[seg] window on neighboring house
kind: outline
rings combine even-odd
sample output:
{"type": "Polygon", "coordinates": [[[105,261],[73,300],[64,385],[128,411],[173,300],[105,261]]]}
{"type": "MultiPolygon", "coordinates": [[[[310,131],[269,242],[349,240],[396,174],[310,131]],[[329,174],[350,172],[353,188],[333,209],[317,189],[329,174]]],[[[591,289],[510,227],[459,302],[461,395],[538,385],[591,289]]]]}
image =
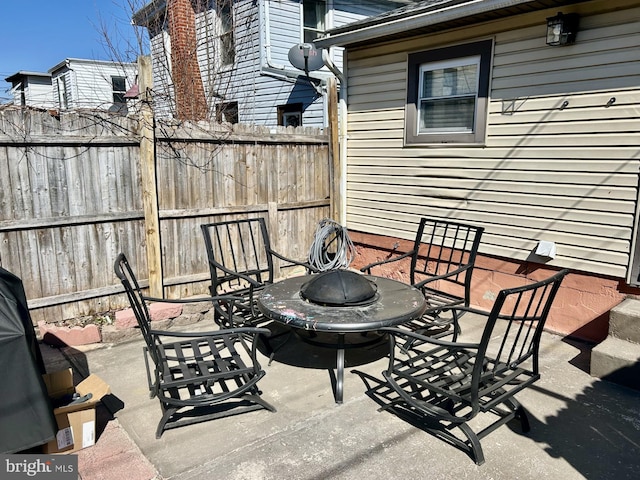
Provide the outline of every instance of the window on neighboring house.
{"type": "Polygon", "coordinates": [[[125,97],[126,89],[126,84],[125,77],[113,76],[111,78],[113,98],[113,104],[122,104],[126,103],[125,97]]]}
{"type": "Polygon", "coordinates": [[[233,124],[238,124],[238,102],[228,102],[226,103],[221,103],[216,105],[216,121],[220,123],[225,122],[233,124]]]}
{"type": "Polygon", "coordinates": [[[323,37],[325,32],[326,0],[303,0],[303,4],[302,8],[303,12],[303,41],[306,43],[312,43],[315,39],[323,37]]]}
{"type": "Polygon", "coordinates": [[[408,58],[408,71],[407,100],[405,122],[405,144],[429,144],[458,143],[484,144],[487,103],[488,104],[492,40],[474,43],[410,54],[408,58]]]}
{"type": "Polygon", "coordinates": [[[302,103],[296,103],[294,104],[290,104],[282,105],[277,107],[277,117],[278,125],[288,127],[297,127],[302,125],[302,103]]]}
{"type": "Polygon", "coordinates": [[[65,75],[56,78],[56,86],[58,94],[58,103],[60,109],[67,109],[69,102],[68,96],[65,79],[65,75]]]}
{"type": "Polygon", "coordinates": [[[216,9],[219,21],[219,41],[220,57],[221,66],[233,65],[235,61],[235,46],[234,31],[233,8],[233,0],[216,0],[216,9]]]}

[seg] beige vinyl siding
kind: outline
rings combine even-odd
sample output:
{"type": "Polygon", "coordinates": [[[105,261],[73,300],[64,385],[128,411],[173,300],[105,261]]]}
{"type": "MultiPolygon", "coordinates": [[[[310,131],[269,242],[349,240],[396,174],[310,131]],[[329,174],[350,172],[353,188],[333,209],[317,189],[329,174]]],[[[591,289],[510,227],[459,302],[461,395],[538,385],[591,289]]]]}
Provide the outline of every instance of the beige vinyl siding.
{"type": "Polygon", "coordinates": [[[635,222],[640,152],[640,10],[632,1],[614,1],[578,4],[570,9],[580,14],[580,28],[575,46],[553,48],[545,46],[545,18],[558,12],[553,9],[445,33],[353,50],[348,55],[347,225],[349,229],[412,239],[420,216],[448,218],[483,225],[486,229],[480,249],[481,253],[525,260],[541,240],[555,241],[559,255],[549,264],[620,277],[626,277],[635,222]],[[406,96],[407,53],[488,38],[495,40],[485,146],[404,147],[404,108],[406,96]]]}

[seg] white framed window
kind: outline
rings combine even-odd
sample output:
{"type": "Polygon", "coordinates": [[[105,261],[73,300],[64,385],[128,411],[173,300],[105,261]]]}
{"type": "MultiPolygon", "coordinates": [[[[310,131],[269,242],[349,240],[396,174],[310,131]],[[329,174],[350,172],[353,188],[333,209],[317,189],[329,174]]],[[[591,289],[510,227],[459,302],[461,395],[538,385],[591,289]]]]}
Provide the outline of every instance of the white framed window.
{"type": "Polygon", "coordinates": [[[485,139],[486,110],[488,102],[492,45],[492,39],[470,44],[460,45],[410,54],[408,60],[407,102],[405,120],[405,144],[409,145],[454,143],[483,144],[485,139]]]}
{"type": "Polygon", "coordinates": [[[303,43],[311,43],[316,39],[324,36],[326,30],[327,0],[302,0],[303,34],[303,43]]]}
{"type": "Polygon", "coordinates": [[[236,51],[234,35],[233,0],[216,0],[216,11],[218,19],[218,40],[219,58],[221,66],[229,66],[234,64],[235,60],[235,51],[236,51]]]}
{"type": "Polygon", "coordinates": [[[478,80],[480,55],[447,61],[422,64],[419,69],[419,89],[418,98],[419,120],[417,124],[417,134],[424,133],[436,133],[451,132],[470,133],[474,131],[475,114],[478,94],[478,80]]]}

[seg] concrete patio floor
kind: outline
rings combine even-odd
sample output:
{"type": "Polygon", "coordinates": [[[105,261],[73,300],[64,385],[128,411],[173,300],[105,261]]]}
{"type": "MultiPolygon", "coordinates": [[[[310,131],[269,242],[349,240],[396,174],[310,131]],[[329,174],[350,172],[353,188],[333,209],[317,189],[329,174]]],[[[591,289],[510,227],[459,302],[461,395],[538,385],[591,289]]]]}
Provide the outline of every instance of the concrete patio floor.
{"type": "MultiPolygon", "coordinates": [[[[107,409],[99,406],[98,443],[79,452],[79,473],[82,480],[125,478],[133,480],[162,479],[180,480],[213,479],[365,479],[370,480],[396,478],[447,479],[636,479],[640,470],[640,392],[589,376],[589,347],[568,342],[557,336],[544,333],[541,346],[541,380],[517,397],[529,412],[532,431],[522,435],[517,424],[503,426],[481,441],[487,463],[478,467],[467,454],[386,412],[377,412],[378,405],[365,394],[366,386],[359,371],[380,379],[380,373],[386,366],[383,349],[348,350],[343,404],[335,404],[327,368],[335,361],[335,350],[309,346],[293,334],[279,351],[270,367],[265,356],[260,357],[267,374],[260,384],[264,398],[275,406],[278,412],[259,411],[166,431],[158,441],[154,432],[161,415],[158,399],[149,400],[141,339],[85,351],[70,347],[60,350],[43,347],[50,371],[71,364],[80,377],[93,372],[108,382],[114,395],[106,405],[115,412],[111,418],[107,409]]],[[[464,316],[464,335],[476,335],[481,327],[476,319],[464,316]]]]}

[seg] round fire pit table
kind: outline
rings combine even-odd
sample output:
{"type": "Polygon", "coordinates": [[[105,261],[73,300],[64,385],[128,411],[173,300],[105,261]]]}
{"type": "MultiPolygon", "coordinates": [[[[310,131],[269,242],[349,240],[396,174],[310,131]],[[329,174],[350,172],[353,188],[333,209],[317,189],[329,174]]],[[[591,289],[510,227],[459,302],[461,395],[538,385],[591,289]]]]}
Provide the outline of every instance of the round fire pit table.
{"type": "MultiPolygon", "coordinates": [[[[307,275],[285,279],[265,287],[257,299],[258,308],[267,317],[277,322],[303,331],[333,333],[337,335],[338,341],[334,343],[316,342],[324,346],[337,348],[335,402],[342,403],[343,397],[345,334],[374,332],[382,327],[395,326],[412,320],[421,316],[426,309],[426,302],[422,293],[412,286],[388,278],[365,275],[361,276],[372,284],[374,295],[368,299],[361,299],[352,305],[348,300],[341,302],[317,303],[316,296],[322,301],[322,295],[309,294],[309,282],[325,274],[307,275]]],[[[361,343],[356,346],[366,345],[361,343]]]]}

